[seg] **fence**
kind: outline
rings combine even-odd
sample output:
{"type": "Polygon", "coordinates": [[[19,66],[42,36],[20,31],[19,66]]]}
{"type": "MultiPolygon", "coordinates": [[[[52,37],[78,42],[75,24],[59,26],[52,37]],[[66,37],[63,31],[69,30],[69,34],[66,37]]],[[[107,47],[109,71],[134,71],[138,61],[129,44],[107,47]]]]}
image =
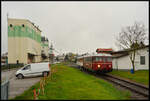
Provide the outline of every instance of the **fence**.
{"type": "Polygon", "coordinates": [[[1,70],[7,69],[18,68],[19,67],[23,67],[25,65],[22,63],[18,64],[11,64],[3,65],[1,66],[1,70]]]}
{"type": "Polygon", "coordinates": [[[9,92],[9,82],[10,81],[6,80],[2,83],[1,84],[1,100],[8,100],[9,92]]]}

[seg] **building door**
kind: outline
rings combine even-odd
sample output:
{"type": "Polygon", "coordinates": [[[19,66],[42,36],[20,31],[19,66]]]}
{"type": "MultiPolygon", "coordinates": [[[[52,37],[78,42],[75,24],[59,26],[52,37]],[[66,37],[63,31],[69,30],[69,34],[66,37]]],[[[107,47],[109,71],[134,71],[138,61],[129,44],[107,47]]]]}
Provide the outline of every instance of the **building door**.
{"type": "Polygon", "coordinates": [[[32,63],[35,62],[35,58],[34,54],[28,53],[28,63],[32,63]]]}

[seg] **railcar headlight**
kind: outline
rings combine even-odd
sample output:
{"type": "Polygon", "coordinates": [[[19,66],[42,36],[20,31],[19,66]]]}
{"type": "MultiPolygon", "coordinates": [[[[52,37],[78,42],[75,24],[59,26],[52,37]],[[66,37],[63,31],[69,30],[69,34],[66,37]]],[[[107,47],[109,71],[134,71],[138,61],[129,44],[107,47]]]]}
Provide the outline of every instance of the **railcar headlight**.
{"type": "Polygon", "coordinates": [[[98,65],[98,68],[100,68],[100,65],[98,65]]]}
{"type": "Polygon", "coordinates": [[[111,67],[111,65],[108,66],[111,67]]]}

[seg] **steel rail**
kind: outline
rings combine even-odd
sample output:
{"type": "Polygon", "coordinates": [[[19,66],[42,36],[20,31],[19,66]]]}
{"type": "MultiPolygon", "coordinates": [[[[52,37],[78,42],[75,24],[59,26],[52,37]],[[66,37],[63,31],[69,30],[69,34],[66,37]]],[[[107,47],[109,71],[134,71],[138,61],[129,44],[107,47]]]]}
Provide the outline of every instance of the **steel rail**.
{"type": "Polygon", "coordinates": [[[144,89],[150,90],[149,89],[149,87],[138,83],[132,81],[127,79],[121,78],[123,77],[119,77],[109,74],[105,74],[105,76],[108,76],[116,79],[121,80],[128,83],[135,85],[144,89]]]}
{"type": "Polygon", "coordinates": [[[149,97],[149,88],[146,88],[142,86],[136,84],[132,82],[127,81],[116,77],[110,76],[109,77],[106,73],[102,78],[103,78],[114,83],[124,87],[136,93],[143,95],[145,97],[149,97]]]}

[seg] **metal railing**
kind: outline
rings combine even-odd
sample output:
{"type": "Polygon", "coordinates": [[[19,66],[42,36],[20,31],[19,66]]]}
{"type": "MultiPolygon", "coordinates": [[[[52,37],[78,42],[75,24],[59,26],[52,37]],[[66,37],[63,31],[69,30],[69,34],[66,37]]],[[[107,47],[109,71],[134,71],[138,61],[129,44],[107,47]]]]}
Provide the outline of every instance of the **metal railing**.
{"type": "Polygon", "coordinates": [[[8,100],[9,92],[9,80],[5,80],[5,81],[1,83],[1,100],[8,100]]]}

